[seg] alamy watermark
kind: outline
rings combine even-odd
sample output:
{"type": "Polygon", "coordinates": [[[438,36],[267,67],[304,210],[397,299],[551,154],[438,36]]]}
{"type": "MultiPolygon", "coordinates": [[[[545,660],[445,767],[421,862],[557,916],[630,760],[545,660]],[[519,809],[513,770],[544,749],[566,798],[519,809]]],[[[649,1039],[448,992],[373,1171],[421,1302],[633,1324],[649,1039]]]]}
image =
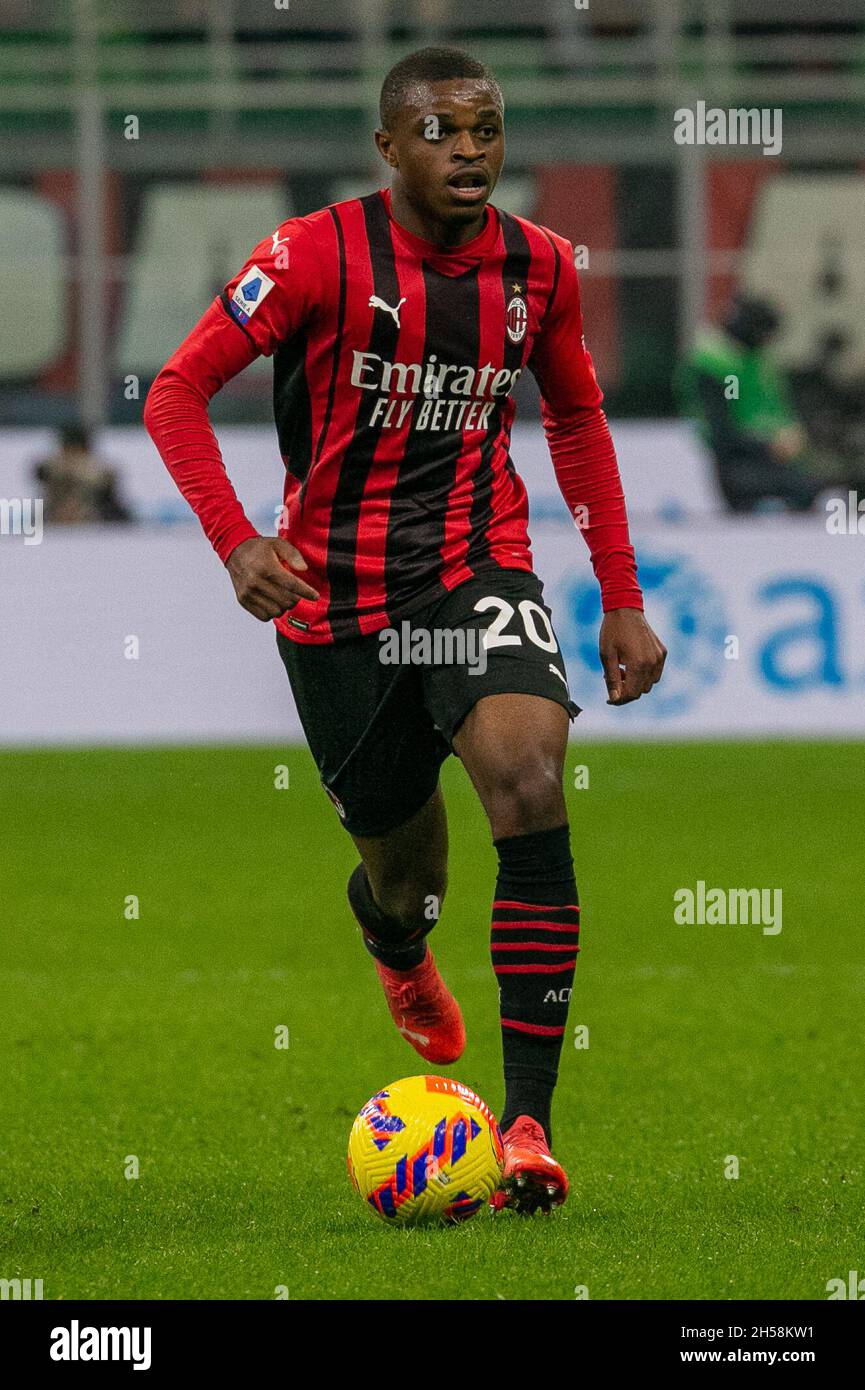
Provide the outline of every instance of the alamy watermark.
{"type": "Polygon", "coordinates": [[[443,666],[466,665],[472,675],[483,674],[487,669],[486,630],[472,626],[453,629],[413,627],[409,621],[403,620],[398,628],[392,627],[381,630],[379,634],[380,647],[379,658],[383,664],[394,665],[443,666]]]}
{"type": "Polygon", "coordinates": [[[151,1351],[152,1331],[151,1327],[83,1326],[74,1318],[69,1326],[58,1325],[51,1330],[50,1358],[55,1361],[96,1361],[131,1362],[134,1370],[148,1370],[151,1365],[151,1351]]]}
{"type": "Polygon", "coordinates": [[[708,888],[705,881],[699,880],[694,889],[684,887],[674,890],[674,922],[683,925],[762,925],[763,935],[776,935],[782,931],[782,889],[736,888],[724,889],[716,887],[708,888]]]}
{"type": "Polygon", "coordinates": [[[42,498],[0,498],[0,535],[23,535],[25,545],[33,545],[41,543],[43,532],[43,518],[44,502],[42,498]]]}
{"type": "Polygon", "coordinates": [[[826,531],[831,535],[865,535],[865,497],[860,498],[856,491],[849,489],[846,499],[839,496],[828,498],[825,503],[826,516],[826,531]]]}
{"type": "Polygon", "coordinates": [[[678,108],[674,113],[674,141],[680,145],[695,145],[760,146],[765,157],[779,155],[782,147],[782,108],[707,108],[705,101],[699,100],[694,108],[686,107],[678,108]]]}
{"type": "Polygon", "coordinates": [[[857,1270],[849,1270],[846,1279],[839,1277],[829,1279],[826,1284],[826,1289],[829,1301],[836,1300],[844,1300],[865,1301],[865,1277],[860,1278],[857,1270]]]}
{"type": "Polygon", "coordinates": [[[0,1301],[20,1301],[43,1300],[43,1279],[0,1278],[0,1301]]]}

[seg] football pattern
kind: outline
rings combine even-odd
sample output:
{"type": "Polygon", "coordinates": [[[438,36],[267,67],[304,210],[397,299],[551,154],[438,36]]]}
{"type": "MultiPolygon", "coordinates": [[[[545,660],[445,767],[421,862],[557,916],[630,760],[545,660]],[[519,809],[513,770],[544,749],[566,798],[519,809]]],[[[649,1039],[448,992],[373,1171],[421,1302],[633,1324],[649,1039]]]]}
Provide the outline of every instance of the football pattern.
{"type": "Polygon", "coordinates": [[[347,1163],[353,1185],[374,1213],[390,1224],[405,1226],[433,1221],[458,1222],[473,1216],[489,1199],[500,1183],[503,1156],[500,1129],[493,1114],[479,1096],[465,1085],[445,1076],[421,1075],[402,1079],[375,1094],[359,1112],[350,1133],[347,1163]]]}

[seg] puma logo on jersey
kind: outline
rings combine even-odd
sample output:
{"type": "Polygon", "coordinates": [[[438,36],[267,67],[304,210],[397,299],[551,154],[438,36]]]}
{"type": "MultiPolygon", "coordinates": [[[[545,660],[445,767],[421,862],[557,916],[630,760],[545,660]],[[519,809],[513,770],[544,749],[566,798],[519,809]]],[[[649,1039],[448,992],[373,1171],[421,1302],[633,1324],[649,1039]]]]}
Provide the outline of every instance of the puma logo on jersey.
{"type": "Polygon", "coordinates": [[[400,328],[400,323],[399,312],[401,307],[406,301],[405,295],[400,299],[395,307],[389,305],[378,296],[374,294],[369,297],[368,305],[369,307],[381,309],[390,314],[393,318],[397,328],[400,328]]]}
{"type": "Polygon", "coordinates": [[[281,238],[279,236],[279,229],[272,234],[272,253],[275,255],[279,246],[285,244],[289,241],[289,237],[281,238]]]}

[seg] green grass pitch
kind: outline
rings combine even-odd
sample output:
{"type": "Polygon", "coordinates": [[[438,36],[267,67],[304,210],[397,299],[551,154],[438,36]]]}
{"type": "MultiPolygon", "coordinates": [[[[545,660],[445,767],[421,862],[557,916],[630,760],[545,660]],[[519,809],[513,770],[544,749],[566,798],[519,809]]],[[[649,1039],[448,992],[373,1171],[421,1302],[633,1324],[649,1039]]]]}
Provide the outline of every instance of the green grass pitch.
{"type": "MultiPolygon", "coordinates": [[[[344,1152],[352,1118],[371,1093],[392,1080],[428,1069],[396,1033],[345,904],[344,884],[356,858],[303,750],[267,748],[28,751],[0,755],[0,806],[3,820],[0,1132],[0,1277],[42,1278],[45,1298],[272,1299],[281,1285],[292,1299],[573,1299],[579,1285],[594,1299],[825,1299],[827,1280],[865,1268],[862,1238],[865,969],[861,835],[865,744],[572,745],[567,766],[588,765],[590,787],[568,792],[584,925],[569,1027],[588,1026],[588,1049],[565,1042],[555,1111],[556,1150],[572,1176],[572,1198],[551,1219],[479,1216],[459,1229],[390,1231],[366,1211],[347,1181],[344,1152]],[[783,931],[770,937],[757,926],[676,926],[672,893],[701,879],[711,886],[782,888],[783,931]],[[288,762],[290,787],[274,789],[274,766],[288,762]],[[130,894],[141,904],[138,921],[123,915],[130,894]],[[289,1028],[288,1050],[273,1045],[278,1026],[289,1028]],[[724,1177],[729,1155],[739,1159],[739,1179],[724,1177]],[[124,1176],[130,1155],[140,1164],[137,1180],[124,1176]]],[[[463,1004],[470,1042],[454,1073],[500,1110],[500,1040],[487,934],[495,861],[484,819],[462,770],[452,759],[444,773],[451,828],[450,892],[433,940],[445,975],[463,1004]]]]}

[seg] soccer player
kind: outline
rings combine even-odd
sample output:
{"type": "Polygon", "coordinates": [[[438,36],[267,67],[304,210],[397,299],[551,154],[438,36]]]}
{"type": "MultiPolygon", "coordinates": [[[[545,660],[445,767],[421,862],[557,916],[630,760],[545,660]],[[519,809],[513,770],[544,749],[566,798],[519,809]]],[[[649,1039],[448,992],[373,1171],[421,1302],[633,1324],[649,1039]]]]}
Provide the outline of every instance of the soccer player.
{"type": "Polygon", "coordinates": [[[578,948],[579,911],[562,780],[569,722],[578,713],[528,543],[526,490],[508,453],[515,381],[528,368],[541,386],[543,422],[559,486],[587,541],[603,602],[600,650],[610,704],[620,705],[646,694],[661,675],[666,651],[645,620],[616,460],[582,326],[573,248],[564,238],[489,204],[504,158],[503,96],[490,70],[460,50],[427,48],[405,57],[385,77],[376,145],[393,175],[391,186],[286,222],[267,234],[159,374],[146,400],[145,423],[176,483],[196,512],[245,609],[261,621],[275,620],[278,647],[323,785],[360,855],[347,892],[396,1026],[426,1062],[440,1066],[457,1061],[466,1042],[462,1017],[426,942],[445,896],[448,833],[438,771],[451,751],[462,760],[488,819],[499,865],[492,909],[491,954],[499,989],[504,1069],[504,1183],[493,1204],[528,1212],[564,1202],[569,1179],[551,1153],[550,1113],[578,948]],[[285,471],[284,504],[277,538],[258,535],[226,475],[207,413],[208,399],[261,353],[274,357],[274,414],[285,471]],[[385,659],[385,631],[437,648],[439,659],[424,665],[385,659]],[[446,660],[444,636],[466,660],[446,660]]]}

